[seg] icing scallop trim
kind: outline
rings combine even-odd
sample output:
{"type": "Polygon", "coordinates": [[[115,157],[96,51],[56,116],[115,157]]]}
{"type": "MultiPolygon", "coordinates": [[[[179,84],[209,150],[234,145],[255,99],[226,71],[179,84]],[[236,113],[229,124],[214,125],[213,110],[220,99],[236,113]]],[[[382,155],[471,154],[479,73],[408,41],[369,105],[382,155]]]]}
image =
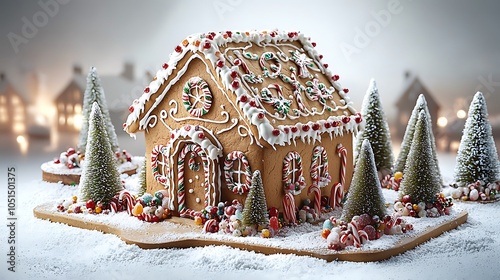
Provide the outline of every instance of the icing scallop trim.
{"type": "MultiPolygon", "coordinates": [[[[300,41],[304,49],[310,58],[314,59],[323,74],[330,78],[330,82],[343,100],[345,107],[354,115],[348,116],[330,116],[327,121],[310,122],[306,124],[296,123],[299,128],[307,127],[290,134],[286,131],[284,126],[273,127],[270,122],[265,116],[264,110],[251,106],[251,102],[237,102],[246,117],[257,129],[259,133],[259,138],[262,138],[272,146],[289,144],[297,138],[309,143],[320,140],[321,134],[325,132],[335,136],[343,135],[343,127],[346,131],[355,133],[364,127],[364,121],[352,106],[352,102],[347,95],[348,89],[342,87],[338,81],[339,75],[333,75],[327,64],[323,64],[319,62],[323,57],[314,48],[315,44],[309,38],[298,32],[274,31],[270,32],[264,31],[260,32],[256,31],[245,32],[233,31],[202,33],[190,35],[174,48],[174,52],[170,54],[170,58],[157,73],[155,79],[146,87],[142,96],[134,101],[129,108],[130,114],[123,126],[124,130],[132,136],[136,136],[128,130],[130,125],[138,120],[145,109],[145,105],[150,99],[152,94],[156,93],[160,87],[171,74],[176,67],[178,62],[190,51],[194,53],[201,52],[209,60],[221,79],[226,89],[232,91],[240,101],[242,96],[248,96],[238,76],[235,80],[230,73],[235,71],[239,73],[238,67],[226,65],[225,59],[219,50],[219,46],[224,46],[230,43],[252,42],[256,44],[300,41]],[[335,121],[341,126],[329,127],[324,127],[323,123],[335,121]],[[317,129],[307,130],[308,126],[317,129]],[[350,118],[347,122],[345,118],[350,118]]],[[[140,128],[144,128],[142,123],[140,128]]]]}

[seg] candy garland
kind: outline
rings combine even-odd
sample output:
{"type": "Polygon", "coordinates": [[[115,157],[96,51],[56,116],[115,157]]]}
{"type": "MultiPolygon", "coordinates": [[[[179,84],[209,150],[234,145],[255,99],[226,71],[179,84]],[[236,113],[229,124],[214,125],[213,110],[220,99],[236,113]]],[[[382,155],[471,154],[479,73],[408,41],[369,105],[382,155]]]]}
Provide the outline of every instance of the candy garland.
{"type": "Polygon", "coordinates": [[[168,148],[163,145],[156,145],[153,149],[151,153],[151,167],[154,179],[161,184],[165,186],[169,185],[168,184],[169,176],[169,167],[168,160],[166,161],[159,161],[159,157],[161,154],[164,159],[168,159],[168,148]],[[158,164],[160,164],[164,166],[163,174],[160,173],[158,164]]]}
{"type": "Polygon", "coordinates": [[[284,197],[283,200],[284,216],[285,220],[292,224],[296,224],[297,222],[295,201],[293,195],[289,192],[287,192],[284,197]]]}
{"type": "Polygon", "coordinates": [[[289,114],[288,113],[291,105],[291,101],[283,97],[282,87],[280,85],[276,84],[272,84],[267,87],[268,88],[262,88],[261,93],[260,100],[264,103],[273,105],[274,110],[275,110],[283,115],[289,114]],[[278,96],[277,98],[272,96],[272,95],[269,89],[276,89],[278,96]]]}
{"type": "Polygon", "coordinates": [[[278,58],[274,53],[270,52],[264,52],[261,56],[259,60],[259,64],[262,68],[264,77],[268,77],[272,79],[278,78],[277,77],[282,74],[280,74],[281,70],[281,65],[278,58]],[[271,60],[274,61],[274,64],[271,63],[269,67],[270,68],[266,67],[266,62],[271,60]]]}
{"type": "Polygon", "coordinates": [[[184,85],[182,97],[183,104],[188,112],[193,116],[199,118],[204,115],[208,113],[210,109],[212,104],[212,100],[213,96],[208,87],[208,84],[200,77],[196,76],[189,79],[185,86],[184,85]],[[203,106],[200,108],[195,108],[198,101],[202,102],[199,97],[191,94],[192,89],[201,90],[203,98],[203,106]],[[191,97],[195,99],[195,103],[191,104],[190,99],[191,97]]]}
{"type": "Polygon", "coordinates": [[[224,171],[226,184],[230,190],[234,193],[243,194],[249,191],[252,183],[252,174],[250,166],[247,158],[243,152],[239,151],[233,151],[228,154],[225,159],[224,164],[224,171]],[[235,173],[233,168],[235,160],[239,160],[239,171],[236,172],[239,178],[240,174],[245,174],[245,183],[238,182],[237,184],[234,180],[233,175],[235,173]]]}
{"type": "Polygon", "coordinates": [[[301,193],[302,190],[305,186],[305,179],[303,176],[303,172],[301,160],[301,156],[295,151],[290,151],[285,157],[283,161],[283,173],[282,180],[284,185],[285,193],[293,193],[293,195],[297,195],[301,193]],[[295,178],[295,172],[298,172],[298,176],[299,177],[295,178]],[[290,178],[289,175],[293,175],[290,178]]]}
{"type": "Polygon", "coordinates": [[[311,167],[311,177],[313,181],[319,188],[324,187],[328,185],[331,180],[331,177],[328,172],[328,158],[327,153],[324,147],[318,145],[318,146],[314,147],[313,152],[311,167]]]}
{"type": "Polygon", "coordinates": [[[185,188],[184,167],[184,163],[187,153],[192,152],[196,154],[201,157],[204,169],[204,174],[205,180],[203,185],[204,185],[205,198],[204,202],[205,208],[209,203],[210,192],[209,194],[209,184],[208,180],[209,176],[208,159],[206,154],[200,146],[196,144],[186,144],[179,154],[177,168],[178,166],[178,190],[177,194],[178,202],[178,211],[181,217],[192,217],[192,210],[188,209],[185,204],[185,188]]]}

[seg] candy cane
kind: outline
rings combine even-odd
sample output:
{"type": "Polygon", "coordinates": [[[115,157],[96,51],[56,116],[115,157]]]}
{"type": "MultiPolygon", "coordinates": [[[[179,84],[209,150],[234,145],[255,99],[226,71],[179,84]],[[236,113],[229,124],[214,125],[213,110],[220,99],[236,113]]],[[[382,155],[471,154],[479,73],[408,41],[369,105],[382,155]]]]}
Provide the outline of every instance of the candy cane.
{"type": "Polygon", "coordinates": [[[342,187],[345,187],[345,178],[347,159],[347,149],[341,144],[340,143],[337,147],[337,152],[341,158],[341,168],[340,179],[342,187]]]}
{"type": "Polygon", "coordinates": [[[321,146],[317,146],[313,149],[313,153],[311,167],[311,171],[310,171],[313,182],[320,187],[326,186],[331,181],[331,177],[328,173],[328,159],[326,150],[321,146]],[[320,163],[322,163],[321,170],[320,167],[320,163]]]}
{"type": "Polygon", "coordinates": [[[337,183],[332,187],[330,197],[330,206],[333,208],[337,207],[341,207],[341,202],[344,196],[344,193],[343,188],[341,183],[337,183]]]}
{"type": "Polygon", "coordinates": [[[290,83],[292,86],[294,95],[297,102],[297,105],[300,111],[304,112],[308,111],[307,110],[303,102],[301,95],[301,91],[305,89],[300,83],[297,79],[296,75],[296,71],[297,71],[294,67],[290,67],[290,73],[291,71],[290,77],[286,76],[287,75],[281,74],[279,75],[282,80],[287,83],[290,83]]]}
{"type": "Polygon", "coordinates": [[[270,52],[266,52],[261,55],[261,56],[259,60],[259,64],[264,72],[263,71],[264,76],[273,79],[277,78],[281,71],[281,65],[278,58],[274,53],[270,52]],[[275,65],[271,64],[271,65],[268,69],[265,64],[265,62],[271,60],[275,60],[275,65]],[[268,71],[270,67],[271,71],[268,71]]]}
{"type": "Polygon", "coordinates": [[[357,248],[361,247],[361,242],[360,237],[358,231],[358,226],[356,222],[355,221],[351,221],[348,225],[348,230],[353,233],[352,234],[355,248],[356,247],[357,248]]]}
{"type": "Polygon", "coordinates": [[[122,201],[122,205],[125,201],[127,212],[130,215],[132,215],[133,209],[136,203],[136,199],[127,191],[121,191],[119,195],[119,201],[122,201]]]}
{"type": "Polygon", "coordinates": [[[118,213],[121,209],[121,205],[119,204],[119,200],[116,195],[115,197],[112,198],[110,204],[110,208],[112,213],[118,213]]]}
{"type": "Polygon", "coordinates": [[[212,103],[212,95],[209,88],[207,83],[200,77],[196,76],[189,79],[183,88],[182,99],[183,104],[190,115],[198,118],[206,114],[210,110],[212,103]],[[196,103],[191,105],[190,98],[195,96],[190,93],[193,88],[201,89],[203,96],[203,105],[200,109],[195,107],[196,103]]]}
{"type": "Polygon", "coordinates": [[[252,183],[252,174],[250,166],[247,158],[242,151],[234,151],[229,153],[226,157],[224,161],[224,172],[226,184],[230,190],[234,193],[243,194],[249,191],[249,189],[252,183]],[[233,168],[235,160],[239,160],[240,164],[239,169],[243,171],[244,176],[245,174],[245,184],[241,183],[235,184],[233,176],[233,168]]]}
{"type": "Polygon", "coordinates": [[[314,209],[318,215],[321,213],[321,190],[315,183],[308,188],[308,193],[309,195],[312,191],[314,194],[314,209]]]}
{"type": "MultiPolygon", "coordinates": [[[[163,155],[165,159],[166,158],[168,153],[168,149],[165,146],[161,145],[156,145],[153,149],[151,153],[151,166],[153,174],[154,179],[158,182],[163,185],[166,185],[168,177],[164,174],[160,174],[158,164],[158,159],[160,155],[163,155]]],[[[165,172],[168,176],[169,164],[168,166],[168,161],[162,163],[166,166],[166,172],[165,172]]]]}
{"type": "Polygon", "coordinates": [[[208,161],[206,153],[202,149],[200,145],[194,144],[189,144],[184,146],[184,147],[179,154],[177,168],[178,166],[178,211],[181,217],[191,217],[191,210],[186,207],[185,202],[185,191],[184,164],[185,158],[188,152],[192,152],[196,154],[201,157],[204,169],[204,175],[205,179],[204,183],[205,199],[205,208],[209,203],[210,195],[208,191],[209,189],[209,185],[208,181],[209,175],[208,161]]]}
{"type": "Polygon", "coordinates": [[[295,151],[290,151],[285,157],[283,161],[283,175],[282,179],[284,187],[286,193],[291,192],[295,195],[300,194],[302,190],[305,186],[305,179],[303,176],[303,171],[302,167],[301,158],[299,154],[295,151]],[[294,159],[297,165],[298,177],[293,183],[291,178],[287,178],[291,173],[293,177],[294,170],[290,170],[290,164],[294,159]]]}
{"type": "Polygon", "coordinates": [[[383,178],[382,179],[380,182],[381,183],[381,187],[386,187],[391,185],[391,175],[387,174],[389,175],[387,175],[383,178]]]}
{"type": "Polygon", "coordinates": [[[266,88],[262,88],[261,93],[260,100],[264,103],[272,105],[275,110],[285,115],[288,114],[291,105],[291,101],[284,98],[282,91],[282,87],[280,85],[276,84],[271,84],[266,88]],[[270,89],[276,89],[278,97],[275,97],[271,94],[270,89]]]}
{"type": "Polygon", "coordinates": [[[283,200],[284,216],[285,220],[289,221],[289,223],[294,224],[298,223],[297,222],[297,221],[295,213],[295,207],[296,209],[294,198],[292,194],[290,193],[286,193],[283,200]]]}

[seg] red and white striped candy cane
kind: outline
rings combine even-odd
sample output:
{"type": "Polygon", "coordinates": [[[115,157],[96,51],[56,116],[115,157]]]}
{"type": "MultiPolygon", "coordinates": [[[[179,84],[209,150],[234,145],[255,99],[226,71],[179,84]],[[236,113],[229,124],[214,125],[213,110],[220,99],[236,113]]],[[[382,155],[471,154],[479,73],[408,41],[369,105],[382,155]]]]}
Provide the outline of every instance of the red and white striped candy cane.
{"type": "Polygon", "coordinates": [[[185,187],[184,164],[187,153],[192,152],[201,157],[204,170],[204,179],[205,203],[205,207],[208,206],[210,197],[209,190],[209,184],[208,180],[209,178],[209,174],[208,159],[206,154],[203,150],[200,145],[196,144],[186,144],[183,148],[179,154],[178,159],[178,197],[178,211],[181,216],[191,216],[188,209],[185,204],[185,187]]]}
{"type": "Polygon", "coordinates": [[[164,174],[160,174],[158,165],[159,155],[163,155],[164,160],[168,158],[168,148],[163,145],[156,145],[153,149],[151,153],[151,167],[153,175],[156,181],[163,185],[166,185],[166,181],[167,183],[169,169],[168,160],[166,161],[161,162],[161,164],[167,167],[163,170],[164,174]]]}
{"type": "MultiPolygon", "coordinates": [[[[247,158],[242,151],[234,151],[229,153],[226,157],[224,161],[224,172],[226,184],[229,189],[234,193],[243,194],[249,191],[249,189],[252,183],[252,174],[250,166],[247,158]],[[239,171],[238,173],[242,173],[245,175],[245,183],[235,183],[233,176],[233,168],[235,160],[239,160],[239,171]]],[[[238,179],[240,175],[238,174],[238,179]]]]}
{"type": "Polygon", "coordinates": [[[358,234],[360,238],[361,244],[365,244],[369,239],[368,234],[363,230],[358,230],[358,234]]]}
{"type": "Polygon", "coordinates": [[[133,209],[136,203],[136,199],[127,191],[121,191],[119,195],[119,201],[122,201],[122,204],[126,204],[125,206],[129,215],[132,215],[133,209]]]}
{"type": "Polygon", "coordinates": [[[333,208],[337,207],[341,207],[341,202],[344,196],[344,192],[343,187],[341,183],[337,183],[332,187],[330,197],[330,206],[333,208]]]}
{"type": "Polygon", "coordinates": [[[208,219],[210,220],[206,221],[203,227],[203,232],[206,233],[215,233],[218,229],[218,224],[217,220],[213,219],[208,219]]]}
{"type": "Polygon", "coordinates": [[[362,243],[361,242],[361,241],[358,230],[359,230],[358,227],[357,223],[355,221],[351,221],[348,225],[348,230],[353,233],[352,234],[354,243],[354,245],[356,248],[360,248],[362,243]]]}
{"type": "Polygon", "coordinates": [[[345,188],[345,178],[347,159],[347,149],[341,144],[340,143],[337,147],[337,152],[341,158],[341,165],[340,182],[343,188],[344,186],[345,188]]]}
{"type": "Polygon", "coordinates": [[[296,224],[297,222],[296,216],[295,209],[296,208],[294,198],[292,194],[288,192],[289,193],[286,193],[283,200],[284,216],[285,220],[292,224],[296,224]]]}
{"type": "Polygon", "coordinates": [[[139,216],[141,217],[143,221],[148,222],[152,222],[154,214],[151,214],[143,213],[139,216]]]}
{"type": "Polygon", "coordinates": [[[309,195],[312,191],[314,194],[314,209],[317,214],[320,215],[321,211],[321,190],[315,183],[308,188],[308,193],[309,195]]]}
{"type": "Polygon", "coordinates": [[[110,209],[112,213],[116,213],[119,212],[118,204],[119,206],[119,201],[117,197],[118,196],[116,196],[112,198],[110,204],[110,209]]]}

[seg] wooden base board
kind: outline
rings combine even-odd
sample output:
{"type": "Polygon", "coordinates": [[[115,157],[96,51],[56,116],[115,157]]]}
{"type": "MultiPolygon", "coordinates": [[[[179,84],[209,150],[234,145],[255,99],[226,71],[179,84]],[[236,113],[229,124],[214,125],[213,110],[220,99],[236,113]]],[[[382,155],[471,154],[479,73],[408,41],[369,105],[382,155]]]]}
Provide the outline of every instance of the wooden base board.
{"type": "MultiPolygon", "coordinates": [[[[56,174],[48,172],[46,172],[42,170],[42,180],[47,182],[56,183],[60,182],[65,185],[78,185],[80,180],[80,174],[56,174]]],[[[126,174],[130,176],[137,173],[137,168],[132,168],[134,169],[126,170],[121,174],[126,174]]]]}
{"type": "Polygon", "coordinates": [[[336,260],[343,261],[364,262],[381,261],[400,254],[412,249],[420,244],[440,235],[445,232],[456,228],[467,221],[468,214],[465,210],[457,215],[453,220],[441,223],[429,228],[417,236],[411,237],[405,237],[393,247],[385,250],[349,251],[335,251],[327,249],[299,249],[278,248],[262,245],[245,243],[243,237],[241,238],[242,242],[226,241],[211,238],[208,233],[203,239],[183,238],[163,242],[159,242],[156,237],[166,233],[167,232],[180,234],[184,233],[201,232],[200,226],[195,226],[192,220],[175,217],[164,222],[152,224],[148,224],[147,234],[144,230],[123,229],[104,224],[97,222],[86,220],[83,215],[71,215],[55,212],[53,204],[43,204],[33,209],[35,217],[55,222],[67,224],[71,226],[92,230],[97,230],[106,233],[115,234],[128,244],[135,244],[140,247],[145,249],[164,248],[183,248],[198,247],[210,245],[225,245],[249,251],[266,254],[292,254],[302,256],[310,256],[326,260],[330,262],[336,260]],[[174,223],[184,225],[166,228],[163,223],[174,223]]]}

